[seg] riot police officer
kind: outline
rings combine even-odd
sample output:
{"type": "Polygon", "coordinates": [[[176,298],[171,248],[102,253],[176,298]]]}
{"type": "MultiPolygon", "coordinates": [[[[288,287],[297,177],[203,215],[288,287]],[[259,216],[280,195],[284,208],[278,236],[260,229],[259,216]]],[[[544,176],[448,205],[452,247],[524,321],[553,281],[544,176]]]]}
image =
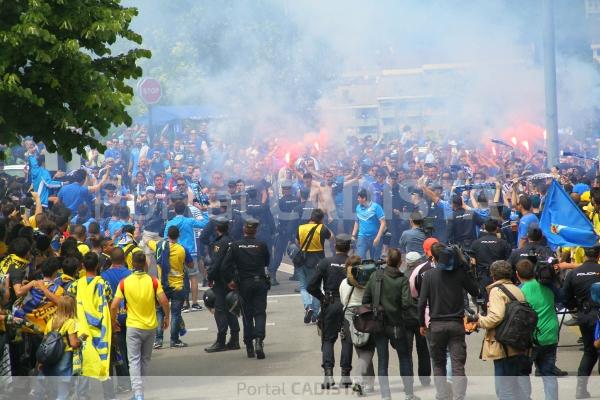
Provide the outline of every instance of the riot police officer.
{"type": "Polygon", "coordinates": [[[510,244],[505,240],[498,237],[498,233],[499,225],[497,220],[490,218],[485,222],[484,227],[485,231],[480,238],[474,241],[471,247],[471,252],[476,268],[478,282],[480,290],[480,297],[476,299],[476,303],[487,313],[487,305],[488,295],[486,287],[493,282],[489,272],[490,265],[495,261],[508,259],[512,250],[510,244]]]}
{"type": "Polygon", "coordinates": [[[298,216],[295,211],[299,204],[298,198],[292,194],[292,181],[283,181],[281,184],[282,192],[282,196],[279,200],[273,214],[277,221],[277,236],[275,242],[274,251],[269,268],[269,273],[271,277],[271,285],[275,286],[279,284],[276,278],[276,272],[283,259],[283,255],[290,241],[294,242],[294,236],[298,222],[298,216]]]}
{"type": "Polygon", "coordinates": [[[244,223],[243,231],[245,235],[243,239],[231,243],[223,261],[224,275],[229,287],[233,289],[238,289],[241,300],[241,308],[244,328],[243,337],[248,357],[261,359],[265,359],[264,344],[266,321],[267,293],[270,288],[269,278],[265,271],[269,264],[269,252],[266,244],[255,238],[259,223],[256,219],[247,218],[244,223]]]}
{"type": "Polygon", "coordinates": [[[323,388],[328,389],[335,384],[333,379],[334,357],[334,344],[341,330],[341,342],[342,346],[340,363],[342,372],[341,385],[346,388],[352,384],[350,376],[353,347],[348,329],[348,324],[345,320],[343,307],[340,300],[339,289],[340,285],[347,275],[345,263],[351,246],[351,237],[346,234],[341,234],[336,237],[335,244],[336,255],[322,259],[317,265],[315,273],[307,287],[307,291],[321,302],[321,312],[319,320],[322,342],[322,367],[324,371],[324,379],[323,388]]]}
{"type": "Polygon", "coordinates": [[[239,324],[236,316],[227,309],[225,297],[230,290],[223,276],[223,272],[222,262],[232,241],[228,235],[229,220],[224,216],[219,216],[211,220],[216,234],[216,239],[209,245],[209,255],[212,261],[208,271],[208,279],[212,284],[212,290],[215,297],[214,312],[214,316],[217,327],[217,339],[213,345],[204,349],[208,353],[218,352],[228,350],[235,350],[240,349],[239,340],[239,324]],[[230,332],[230,338],[229,342],[225,343],[228,327],[230,332]]]}
{"type": "Polygon", "coordinates": [[[259,223],[256,235],[256,239],[265,243],[270,255],[272,250],[272,238],[275,231],[275,224],[270,209],[266,204],[262,203],[260,198],[258,196],[258,191],[254,188],[247,189],[246,217],[256,219],[259,223]]]}

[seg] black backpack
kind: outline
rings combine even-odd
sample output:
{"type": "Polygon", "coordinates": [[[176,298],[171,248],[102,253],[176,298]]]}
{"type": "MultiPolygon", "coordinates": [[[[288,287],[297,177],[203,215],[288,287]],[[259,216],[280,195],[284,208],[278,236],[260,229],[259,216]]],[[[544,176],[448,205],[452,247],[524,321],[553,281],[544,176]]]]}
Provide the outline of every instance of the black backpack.
{"type": "Polygon", "coordinates": [[[534,334],[537,329],[538,315],[527,302],[518,301],[510,291],[503,285],[499,285],[496,287],[509,297],[510,302],[506,304],[505,315],[503,321],[496,327],[495,334],[496,340],[504,346],[509,346],[519,350],[526,350],[532,347],[534,342],[534,334]]]}
{"type": "Polygon", "coordinates": [[[62,357],[65,351],[65,346],[63,337],[58,331],[53,331],[45,335],[36,353],[37,361],[46,366],[52,366],[57,364],[62,357]]]}

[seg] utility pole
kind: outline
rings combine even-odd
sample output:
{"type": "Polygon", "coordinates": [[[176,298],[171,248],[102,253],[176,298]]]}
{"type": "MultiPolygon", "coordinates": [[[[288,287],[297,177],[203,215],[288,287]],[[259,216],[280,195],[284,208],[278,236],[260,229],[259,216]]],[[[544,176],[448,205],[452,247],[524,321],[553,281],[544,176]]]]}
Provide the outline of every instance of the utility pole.
{"type": "Polygon", "coordinates": [[[557,164],[559,160],[559,146],[558,133],[557,110],[556,75],[555,44],[554,11],[554,0],[542,0],[544,33],[543,37],[544,49],[544,71],[545,93],[545,120],[546,136],[547,158],[547,168],[557,164]]]}

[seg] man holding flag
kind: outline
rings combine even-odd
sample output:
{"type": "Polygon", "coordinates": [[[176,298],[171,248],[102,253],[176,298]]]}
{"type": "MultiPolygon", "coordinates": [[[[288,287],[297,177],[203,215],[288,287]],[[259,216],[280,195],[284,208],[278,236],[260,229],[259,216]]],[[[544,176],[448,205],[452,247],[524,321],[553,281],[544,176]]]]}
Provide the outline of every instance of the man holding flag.
{"type": "Polygon", "coordinates": [[[548,243],[552,248],[563,247],[592,247],[599,243],[599,237],[595,232],[592,224],[588,218],[574,202],[558,182],[553,181],[547,192],[544,208],[542,212],[540,223],[540,227],[547,239],[548,243]]]}
{"type": "MultiPolygon", "coordinates": [[[[81,348],[81,375],[86,378],[93,378],[105,382],[103,386],[104,395],[107,400],[115,398],[111,381],[106,382],[110,376],[110,367],[112,327],[110,309],[112,298],[112,291],[109,284],[100,276],[96,274],[98,263],[98,254],[89,251],[84,257],[83,262],[86,275],[74,282],[69,289],[68,293],[76,298],[77,307],[78,333],[88,335],[81,348]]],[[[89,398],[89,381],[81,381],[77,388],[79,398],[89,398]]]]}
{"type": "Polygon", "coordinates": [[[583,354],[577,373],[578,377],[575,398],[580,399],[589,398],[590,394],[587,390],[587,382],[595,364],[598,360],[598,353],[594,346],[594,329],[599,310],[598,305],[592,302],[590,296],[590,289],[592,284],[600,281],[600,267],[598,263],[600,256],[600,248],[599,239],[590,220],[573,201],[563,188],[554,180],[548,190],[545,204],[540,221],[540,225],[551,247],[584,247],[586,261],[567,275],[563,287],[564,300],[569,308],[578,310],[577,318],[583,341],[583,354]]]}

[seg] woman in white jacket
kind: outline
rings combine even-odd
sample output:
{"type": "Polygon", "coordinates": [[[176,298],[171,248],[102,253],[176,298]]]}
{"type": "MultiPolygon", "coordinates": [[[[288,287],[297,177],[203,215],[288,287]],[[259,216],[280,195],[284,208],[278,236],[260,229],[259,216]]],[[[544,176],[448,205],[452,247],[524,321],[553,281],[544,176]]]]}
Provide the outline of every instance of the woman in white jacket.
{"type": "Polygon", "coordinates": [[[352,313],[348,308],[362,305],[362,300],[364,292],[364,286],[358,283],[352,273],[352,267],[361,264],[361,258],[357,256],[350,256],[346,262],[347,278],[343,280],[339,288],[340,298],[345,310],[346,323],[344,325],[345,334],[350,334],[358,359],[358,370],[360,375],[356,377],[352,390],[361,395],[366,393],[373,392],[374,380],[374,370],[372,361],[375,350],[375,344],[373,339],[369,334],[356,331],[353,326],[352,319],[352,313]]]}

